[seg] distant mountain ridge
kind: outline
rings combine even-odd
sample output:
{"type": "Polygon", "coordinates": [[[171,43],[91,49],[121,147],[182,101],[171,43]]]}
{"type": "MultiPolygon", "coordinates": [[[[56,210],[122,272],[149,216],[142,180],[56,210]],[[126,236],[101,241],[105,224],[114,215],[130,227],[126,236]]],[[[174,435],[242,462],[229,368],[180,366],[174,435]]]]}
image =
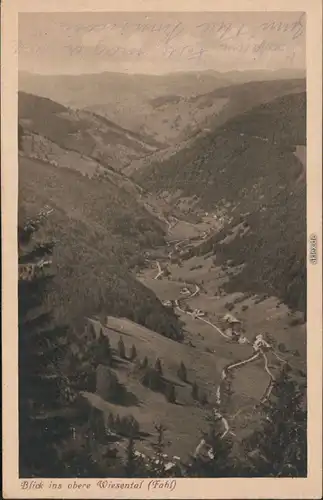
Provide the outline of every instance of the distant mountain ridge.
{"type": "Polygon", "coordinates": [[[159,142],[170,145],[176,145],[193,137],[205,129],[223,124],[232,117],[249,109],[255,105],[270,101],[277,97],[295,92],[305,91],[306,85],[305,78],[296,79],[266,80],[236,83],[228,82],[222,79],[214,81],[214,88],[204,94],[197,85],[198,93],[193,95],[171,94],[167,93],[138,103],[134,100],[125,100],[124,105],[118,106],[114,103],[97,103],[86,108],[104,116],[113,116],[114,121],[122,123],[146,136],[153,137],[159,142]],[[127,106],[130,107],[132,118],[127,117],[127,106]]]}

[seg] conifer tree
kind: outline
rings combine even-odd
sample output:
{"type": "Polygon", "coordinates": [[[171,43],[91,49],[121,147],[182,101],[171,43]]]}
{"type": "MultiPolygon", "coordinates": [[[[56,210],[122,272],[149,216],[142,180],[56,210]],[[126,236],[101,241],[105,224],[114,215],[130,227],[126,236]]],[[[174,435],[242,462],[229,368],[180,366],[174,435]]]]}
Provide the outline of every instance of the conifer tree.
{"type": "Polygon", "coordinates": [[[115,428],[115,421],[113,413],[109,413],[108,419],[107,421],[107,425],[109,429],[113,431],[115,428]]]}
{"type": "Polygon", "coordinates": [[[223,427],[221,419],[212,414],[207,420],[209,422],[207,431],[202,433],[202,437],[204,440],[204,453],[200,452],[192,457],[190,462],[186,467],[186,475],[190,477],[215,477],[219,478],[224,477],[231,477],[237,475],[236,468],[232,455],[232,442],[228,434],[223,437],[223,427]]]}
{"type": "Polygon", "coordinates": [[[155,364],[155,369],[161,376],[163,373],[162,368],[161,361],[158,357],[155,364]]]}
{"type": "Polygon", "coordinates": [[[196,384],[195,380],[192,386],[192,390],[191,392],[193,399],[197,401],[199,397],[199,392],[197,382],[196,384]]]}
{"type": "Polygon", "coordinates": [[[149,477],[165,477],[166,470],[165,449],[166,445],[165,440],[165,435],[166,427],[162,424],[155,424],[155,428],[157,435],[156,441],[152,443],[152,447],[154,451],[154,456],[151,458],[148,469],[149,477]]]}
{"type": "Polygon", "coordinates": [[[146,369],[147,368],[149,363],[148,364],[148,360],[147,356],[145,356],[141,364],[141,368],[144,369],[146,369]]]}
{"type": "Polygon", "coordinates": [[[166,395],[167,401],[171,403],[175,403],[176,401],[176,393],[175,388],[173,384],[168,384],[166,387],[166,395]]]}
{"type": "Polygon", "coordinates": [[[306,477],[307,465],[307,430],[305,400],[304,392],[301,388],[290,376],[288,365],[285,365],[275,383],[268,402],[264,404],[262,423],[244,443],[245,451],[248,457],[248,473],[255,477],[306,477]]]}
{"type": "Polygon", "coordinates": [[[120,358],[124,359],[126,358],[125,347],[124,342],[121,336],[118,342],[118,351],[120,358]]]}
{"type": "Polygon", "coordinates": [[[185,364],[182,361],[178,370],[178,376],[182,381],[187,382],[187,372],[185,364]]]}
{"type": "Polygon", "coordinates": [[[148,366],[145,370],[142,377],[141,381],[143,385],[154,391],[163,391],[165,385],[161,375],[160,374],[157,370],[153,368],[148,366]]]}
{"type": "Polygon", "coordinates": [[[85,351],[83,361],[87,361],[91,366],[93,370],[96,370],[97,366],[101,364],[107,366],[112,366],[113,356],[108,337],[104,335],[102,329],[100,331],[99,337],[91,340],[85,351]]]}
{"type": "Polygon", "coordinates": [[[137,351],[135,345],[133,344],[131,349],[130,358],[133,362],[134,358],[135,360],[137,356],[137,351]]]}
{"type": "Polygon", "coordinates": [[[126,477],[136,477],[136,458],[134,446],[134,441],[133,437],[129,437],[127,447],[127,451],[125,469],[125,473],[126,477]]]}
{"type": "Polygon", "coordinates": [[[50,312],[44,305],[52,277],[46,269],[53,249],[53,244],[49,242],[37,244],[34,233],[38,230],[40,217],[34,220],[19,221],[18,234],[19,260],[19,272],[18,294],[19,306],[18,310],[19,332],[19,456],[20,474],[25,477],[59,475],[61,467],[57,452],[57,447],[60,441],[66,437],[62,428],[59,433],[52,417],[54,411],[71,402],[65,396],[68,392],[66,385],[67,379],[62,375],[61,364],[65,353],[66,335],[66,328],[55,324],[50,312]],[[29,276],[23,273],[21,265],[29,266],[32,272],[29,276]]]}
{"type": "Polygon", "coordinates": [[[109,339],[106,335],[103,334],[103,330],[101,328],[99,337],[97,343],[97,364],[101,364],[111,366],[113,357],[109,339]]]}
{"type": "Polygon", "coordinates": [[[138,452],[135,448],[135,440],[133,436],[129,436],[127,444],[127,450],[125,466],[125,477],[146,477],[147,473],[147,470],[144,458],[142,454],[138,452]]]}

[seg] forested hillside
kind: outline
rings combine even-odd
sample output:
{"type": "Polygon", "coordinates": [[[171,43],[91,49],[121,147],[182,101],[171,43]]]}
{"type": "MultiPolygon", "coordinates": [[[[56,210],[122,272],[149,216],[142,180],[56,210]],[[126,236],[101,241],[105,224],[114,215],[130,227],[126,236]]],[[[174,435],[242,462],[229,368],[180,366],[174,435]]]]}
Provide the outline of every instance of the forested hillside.
{"type": "Polygon", "coordinates": [[[123,128],[103,117],[84,110],[73,110],[46,98],[37,96],[23,92],[19,92],[19,120],[26,130],[40,135],[50,140],[62,148],[99,160],[118,170],[122,170],[133,159],[142,157],[156,150],[159,144],[155,141],[150,140],[123,128]]]}
{"type": "Polygon", "coordinates": [[[243,264],[243,268],[237,275],[233,275],[224,288],[229,291],[246,291],[267,296],[272,295],[277,296],[293,309],[306,312],[306,185],[295,186],[294,191],[278,193],[271,203],[243,217],[234,217],[231,223],[196,249],[188,253],[186,257],[194,255],[202,255],[212,252],[216,257],[217,264],[223,265],[229,262],[231,266],[239,266],[243,264]]]}
{"type": "Polygon", "coordinates": [[[305,116],[306,97],[305,92],[282,97],[253,109],[231,119],[221,127],[196,140],[193,144],[175,154],[164,162],[159,162],[134,175],[135,179],[149,190],[159,193],[164,191],[182,196],[197,196],[199,200],[198,205],[204,208],[214,208],[224,203],[231,202],[234,206],[241,205],[236,193],[245,193],[246,202],[250,191],[257,191],[256,196],[260,196],[271,187],[276,192],[280,188],[276,181],[280,180],[285,184],[296,179],[301,170],[301,164],[293,154],[296,144],[305,144],[306,131],[305,116]]]}
{"type": "Polygon", "coordinates": [[[230,120],[221,128],[201,139],[197,139],[192,146],[179,152],[163,163],[152,166],[135,175],[135,179],[149,190],[169,197],[174,203],[181,198],[186,197],[191,200],[191,210],[208,210],[215,214],[222,212],[231,223],[219,234],[213,237],[194,252],[206,252],[213,250],[222,260],[230,260],[237,264],[245,264],[245,270],[228,285],[233,290],[239,280],[239,288],[276,294],[293,307],[305,310],[305,237],[306,229],[305,212],[306,202],[305,167],[296,154],[296,146],[306,145],[306,93],[295,93],[262,105],[230,120]],[[245,223],[245,228],[238,237],[226,244],[218,245],[240,223],[245,223]]]}
{"type": "Polygon", "coordinates": [[[144,249],[163,243],[163,231],[160,225],[126,192],[105,180],[89,180],[78,173],[70,170],[58,168],[39,161],[20,157],[19,183],[20,201],[28,215],[33,215],[46,205],[53,210],[42,230],[47,237],[56,241],[54,256],[55,286],[50,298],[51,305],[57,318],[62,319],[70,324],[79,324],[89,314],[114,314],[128,317],[148,326],[170,337],[180,338],[180,328],[175,316],[161,305],[152,292],[139,283],[130,272],[128,268],[141,263],[144,249]]]}

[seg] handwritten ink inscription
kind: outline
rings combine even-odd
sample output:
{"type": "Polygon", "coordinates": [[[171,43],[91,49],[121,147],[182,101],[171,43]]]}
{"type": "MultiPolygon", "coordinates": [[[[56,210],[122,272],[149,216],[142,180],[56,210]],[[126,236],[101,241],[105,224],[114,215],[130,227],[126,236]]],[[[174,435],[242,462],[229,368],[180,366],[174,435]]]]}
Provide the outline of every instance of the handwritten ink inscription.
{"type": "MultiPolygon", "coordinates": [[[[215,57],[218,51],[233,53],[249,54],[253,57],[260,57],[266,53],[280,53],[285,52],[286,58],[292,61],[294,57],[293,43],[305,34],[306,17],[304,13],[296,15],[294,22],[281,22],[268,15],[268,21],[259,23],[239,22],[235,23],[222,20],[215,22],[205,22],[187,25],[182,21],[177,21],[165,23],[148,22],[143,17],[143,22],[97,23],[68,24],[62,22],[56,23],[61,32],[65,50],[73,57],[84,53],[111,58],[131,58],[160,57],[168,59],[182,59],[200,61],[208,57],[215,57]]],[[[40,52],[47,49],[44,43],[27,47],[20,41],[19,50],[24,51],[40,52]]]]}
{"type": "MultiPolygon", "coordinates": [[[[140,57],[149,55],[149,53],[141,47],[131,48],[116,46],[109,47],[99,42],[94,48],[94,54],[97,55],[113,57],[123,56],[140,57]]],[[[160,55],[168,59],[176,57],[191,59],[201,59],[206,50],[202,48],[197,48],[192,45],[185,45],[187,46],[179,47],[167,46],[163,48],[160,55]]],[[[80,45],[75,46],[71,44],[66,46],[70,54],[80,54],[84,49],[84,47],[80,45]]]]}

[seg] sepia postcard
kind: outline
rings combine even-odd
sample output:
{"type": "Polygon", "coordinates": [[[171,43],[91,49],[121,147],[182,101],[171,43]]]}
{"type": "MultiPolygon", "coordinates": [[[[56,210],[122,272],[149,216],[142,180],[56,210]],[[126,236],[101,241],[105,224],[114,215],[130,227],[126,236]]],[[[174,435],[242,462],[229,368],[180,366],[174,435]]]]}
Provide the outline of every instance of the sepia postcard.
{"type": "Polygon", "coordinates": [[[317,499],[322,493],[322,0],[222,0],[150,1],[110,0],[2,1],[1,88],[3,431],[3,497],[9,499],[131,499],[317,499]]]}

